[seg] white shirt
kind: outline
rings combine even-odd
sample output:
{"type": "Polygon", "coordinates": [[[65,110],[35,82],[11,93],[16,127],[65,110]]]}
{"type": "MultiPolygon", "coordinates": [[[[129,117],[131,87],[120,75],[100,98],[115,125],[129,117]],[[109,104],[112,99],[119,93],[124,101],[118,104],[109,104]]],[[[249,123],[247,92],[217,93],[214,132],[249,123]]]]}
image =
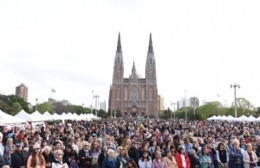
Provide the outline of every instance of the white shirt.
{"type": "Polygon", "coordinates": [[[186,161],[185,156],[181,154],[182,164],[183,167],[186,168],[186,161]]]}

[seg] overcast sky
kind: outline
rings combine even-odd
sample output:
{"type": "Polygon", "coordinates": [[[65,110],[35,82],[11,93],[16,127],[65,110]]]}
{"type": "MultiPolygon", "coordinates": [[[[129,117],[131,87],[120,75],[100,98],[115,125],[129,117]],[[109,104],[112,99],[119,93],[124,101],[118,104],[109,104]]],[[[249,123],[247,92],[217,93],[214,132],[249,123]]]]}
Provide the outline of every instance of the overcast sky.
{"type": "Polygon", "coordinates": [[[121,38],[125,71],[125,77],[129,76],[134,60],[136,65],[137,72],[144,78],[145,64],[148,46],[149,33],[152,33],[157,69],[157,79],[158,91],[165,99],[165,107],[170,107],[170,101],[176,101],[182,99],[185,95],[184,90],[187,90],[187,97],[196,96],[202,101],[216,101],[218,92],[220,101],[225,104],[231,104],[234,99],[234,90],[230,88],[230,84],[236,82],[242,86],[237,93],[238,97],[245,97],[256,106],[260,106],[260,82],[259,78],[260,66],[260,0],[254,0],[149,0],[79,0],[75,1],[59,0],[46,0],[42,1],[34,0],[0,0],[0,94],[14,94],[16,86],[24,82],[29,88],[29,102],[35,105],[35,97],[42,103],[50,97],[51,87],[57,91],[52,97],[59,100],[66,99],[73,103],[88,106],[94,103],[92,96],[92,91],[100,96],[100,101],[108,100],[109,87],[112,81],[112,73],[117,41],[118,32],[122,33],[121,38]]]}

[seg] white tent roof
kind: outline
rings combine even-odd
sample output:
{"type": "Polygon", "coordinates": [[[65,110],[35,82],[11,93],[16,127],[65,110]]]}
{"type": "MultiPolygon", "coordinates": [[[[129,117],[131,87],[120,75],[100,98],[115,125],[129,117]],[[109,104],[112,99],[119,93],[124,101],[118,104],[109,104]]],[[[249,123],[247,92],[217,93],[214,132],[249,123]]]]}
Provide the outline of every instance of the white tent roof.
{"type": "Polygon", "coordinates": [[[44,117],[45,116],[40,113],[41,112],[36,111],[35,112],[31,114],[31,115],[33,119],[33,121],[45,121],[48,120],[44,117]]]}
{"type": "Polygon", "coordinates": [[[25,120],[28,122],[29,120],[30,122],[33,121],[33,117],[29,114],[27,113],[23,110],[22,110],[17,114],[14,116],[25,120]]]}
{"type": "Polygon", "coordinates": [[[3,112],[3,111],[0,110],[0,123],[6,124],[21,123],[26,122],[26,120],[13,116],[3,112]]]}

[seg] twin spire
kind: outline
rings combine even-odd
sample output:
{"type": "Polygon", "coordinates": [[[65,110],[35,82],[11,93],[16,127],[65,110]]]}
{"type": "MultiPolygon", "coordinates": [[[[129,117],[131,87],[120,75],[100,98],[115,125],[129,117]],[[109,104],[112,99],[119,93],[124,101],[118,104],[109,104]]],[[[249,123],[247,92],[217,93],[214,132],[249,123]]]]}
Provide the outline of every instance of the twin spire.
{"type": "MultiPolygon", "coordinates": [[[[116,52],[118,53],[122,53],[121,40],[120,35],[120,31],[118,34],[117,50],[116,52]]],[[[149,53],[154,53],[153,48],[152,38],[152,34],[150,33],[149,41],[148,52],[149,53]]]]}

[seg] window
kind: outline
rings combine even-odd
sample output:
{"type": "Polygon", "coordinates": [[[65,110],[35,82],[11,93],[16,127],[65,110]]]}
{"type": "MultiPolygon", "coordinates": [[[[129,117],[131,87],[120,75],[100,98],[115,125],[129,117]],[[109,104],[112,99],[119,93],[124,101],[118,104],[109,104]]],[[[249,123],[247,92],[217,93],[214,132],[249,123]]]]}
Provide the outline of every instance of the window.
{"type": "Polygon", "coordinates": [[[124,88],[124,100],[127,100],[128,98],[128,92],[127,88],[124,88]]]}
{"type": "Polygon", "coordinates": [[[116,91],[116,99],[119,100],[120,98],[120,88],[117,88],[116,91]]]}

